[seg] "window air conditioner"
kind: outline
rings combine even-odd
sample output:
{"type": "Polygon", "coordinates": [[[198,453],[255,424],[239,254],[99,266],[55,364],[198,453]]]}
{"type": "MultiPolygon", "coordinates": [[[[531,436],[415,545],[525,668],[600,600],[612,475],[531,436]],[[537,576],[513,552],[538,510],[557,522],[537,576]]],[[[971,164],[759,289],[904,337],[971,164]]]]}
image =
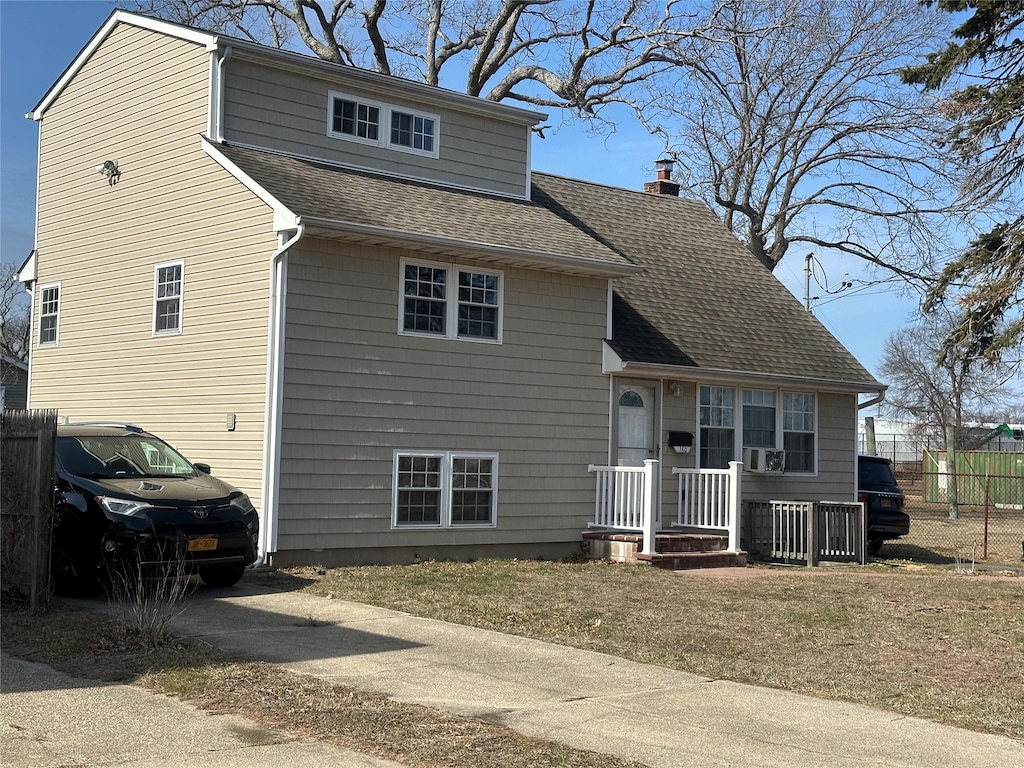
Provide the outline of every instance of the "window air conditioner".
{"type": "Polygon", "coordinates": [[[785,451],[760,448],[743,448],[744,467],[747,471],[755,473],[783,473],[785,465],[785,451]]]}
{"type": "Polygon", "coordinates": [[[785,450],[766,450],[764,458],[764,471],[768,473],[782,473],[785,468],[785,450]]]}
{"type": "Polygon", "coordinates": [[[764,472],[764,456],[765,450],[758,448],[743,448],[743,455],[744,469],[750,472],[760,473],[764,472]]]}

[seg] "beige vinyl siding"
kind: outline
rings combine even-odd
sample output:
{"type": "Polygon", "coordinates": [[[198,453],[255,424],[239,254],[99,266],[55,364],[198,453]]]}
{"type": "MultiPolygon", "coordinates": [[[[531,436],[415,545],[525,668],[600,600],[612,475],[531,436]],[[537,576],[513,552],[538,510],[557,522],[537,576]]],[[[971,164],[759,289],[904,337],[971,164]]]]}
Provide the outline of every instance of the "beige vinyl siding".
{"type": "Polygon", "coordinates": [[[383,249],[311,240],[290,256],[279,550],[576,542],[593,513],[593,482],[586,465],[603,462],[607,451],[607,380],[600,371],[600,347],[605,325],[606,281],[515,269],[504,269],[504,341],[501,345],[398,335],[400,253],[383,249]],[[495,451],[499,454],[497,527],[492,529],[392,530],[391,525],[393,450],[495,451]]]}
{"type": "MultiPolygon", "coordinates": [[[[224,131],[227,140],[389,173],[520,197],[526,194],[530,129],[526,126],[459,112],[445,106],[441,98],[435,103],[411,102],[365,91],[345,81],[343,72],[334,82],[233,59],[228,62],[225,84],[224,131]],[[440,117],[439,159],[329,136],[328,91],[334,91],[411,110],[436,114],[440,117]]],[[[382,132],[390,129],[382,124],[382,132]]]]}
{"type": "MultiPolygon", "coordinates": [[[[216,475],[248,492],[259,509],[265,400],[270,255],[276,248],[271,211],[202,151],[200,137],[207,119],[208,55],[201,46],[133,27],[118,26],[43,116],[39,181],[38,284],[61,282],[59,346],[32,351],[32,406],[59,409],[62,421],[119,420],[137,423],[166,439],[192,460],[210,463],[216,475]],[[184,263],[182,334],[153,338],[154,266],[180,258],[184,263]],[[107,159],[117,161],[122,176],[112,187],[93,168],[107,159]],[[236,414],[236,430],[225,428],[228,413],[236,414]]],[[[38,342],[38,290],[34,341],[38,342]]]]}

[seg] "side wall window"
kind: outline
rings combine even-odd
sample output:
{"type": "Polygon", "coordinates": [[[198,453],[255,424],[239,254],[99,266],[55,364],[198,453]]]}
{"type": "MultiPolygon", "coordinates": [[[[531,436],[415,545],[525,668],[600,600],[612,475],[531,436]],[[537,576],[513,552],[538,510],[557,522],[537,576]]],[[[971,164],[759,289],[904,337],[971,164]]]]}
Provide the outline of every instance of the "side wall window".
{"type": "Polygon", "coordinates": [[[59,324],[61,289],[60,283],[39,286],[40,306],[39,346],[57,346],[59,338],[59,324]]]}
{"type": "Polygon", "coordinates": [[[157,265],[154,270],[154,302],[153,335],[171,335],[180,334],[182,329],[182,307],[184,278],[184,261],[176,261],[157,265]]]}

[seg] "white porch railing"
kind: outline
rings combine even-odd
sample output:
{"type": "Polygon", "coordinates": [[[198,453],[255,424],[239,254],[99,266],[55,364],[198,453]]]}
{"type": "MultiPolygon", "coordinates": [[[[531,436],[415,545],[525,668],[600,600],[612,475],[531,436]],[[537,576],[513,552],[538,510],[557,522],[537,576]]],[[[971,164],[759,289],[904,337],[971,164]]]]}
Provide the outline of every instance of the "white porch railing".
{"type": "Polygon", "coordinates": [[[677,476],[677,519],[674,525],[687,528],[727,530],[729,539],[728,551],[733,553],[740,552],[739,530],[740,526],[741,478],[742,462],[729,462],[729,469],[703,469],[673,468],[672,473],[677,476]]]}
{"type": "Polygon", "coordinates": [[[588,465],[588,471],[596,473],[597,490],[594,521],[587,526],[641,532],[643,536],[642,554],[654,554],[654,540],[656,511],[654,505],[654,492],[658,464],[657,460],[647,459],[642,467],[588,465]]]}

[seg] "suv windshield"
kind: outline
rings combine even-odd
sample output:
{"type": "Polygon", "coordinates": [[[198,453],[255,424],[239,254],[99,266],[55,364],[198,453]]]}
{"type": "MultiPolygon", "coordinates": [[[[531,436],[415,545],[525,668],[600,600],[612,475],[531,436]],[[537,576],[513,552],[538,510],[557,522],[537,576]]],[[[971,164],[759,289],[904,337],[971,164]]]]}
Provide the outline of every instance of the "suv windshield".
{"type": "Polygon", "coordinates": [[[894,489],[897,485],[890,463],[883,460],[869,460],[862,458],[859,461],[859,488],[863,490],[894,489]]]}
{"type": "Polygon", "coordinates": [[[64,470],[74,475],[97,478],[149,476],[193,476],[197,473],[189,462],[163,442],[146,436],[125,435],[121,436],[63,436],[58,438],[56,448],[57,456],[64,470]]]}

